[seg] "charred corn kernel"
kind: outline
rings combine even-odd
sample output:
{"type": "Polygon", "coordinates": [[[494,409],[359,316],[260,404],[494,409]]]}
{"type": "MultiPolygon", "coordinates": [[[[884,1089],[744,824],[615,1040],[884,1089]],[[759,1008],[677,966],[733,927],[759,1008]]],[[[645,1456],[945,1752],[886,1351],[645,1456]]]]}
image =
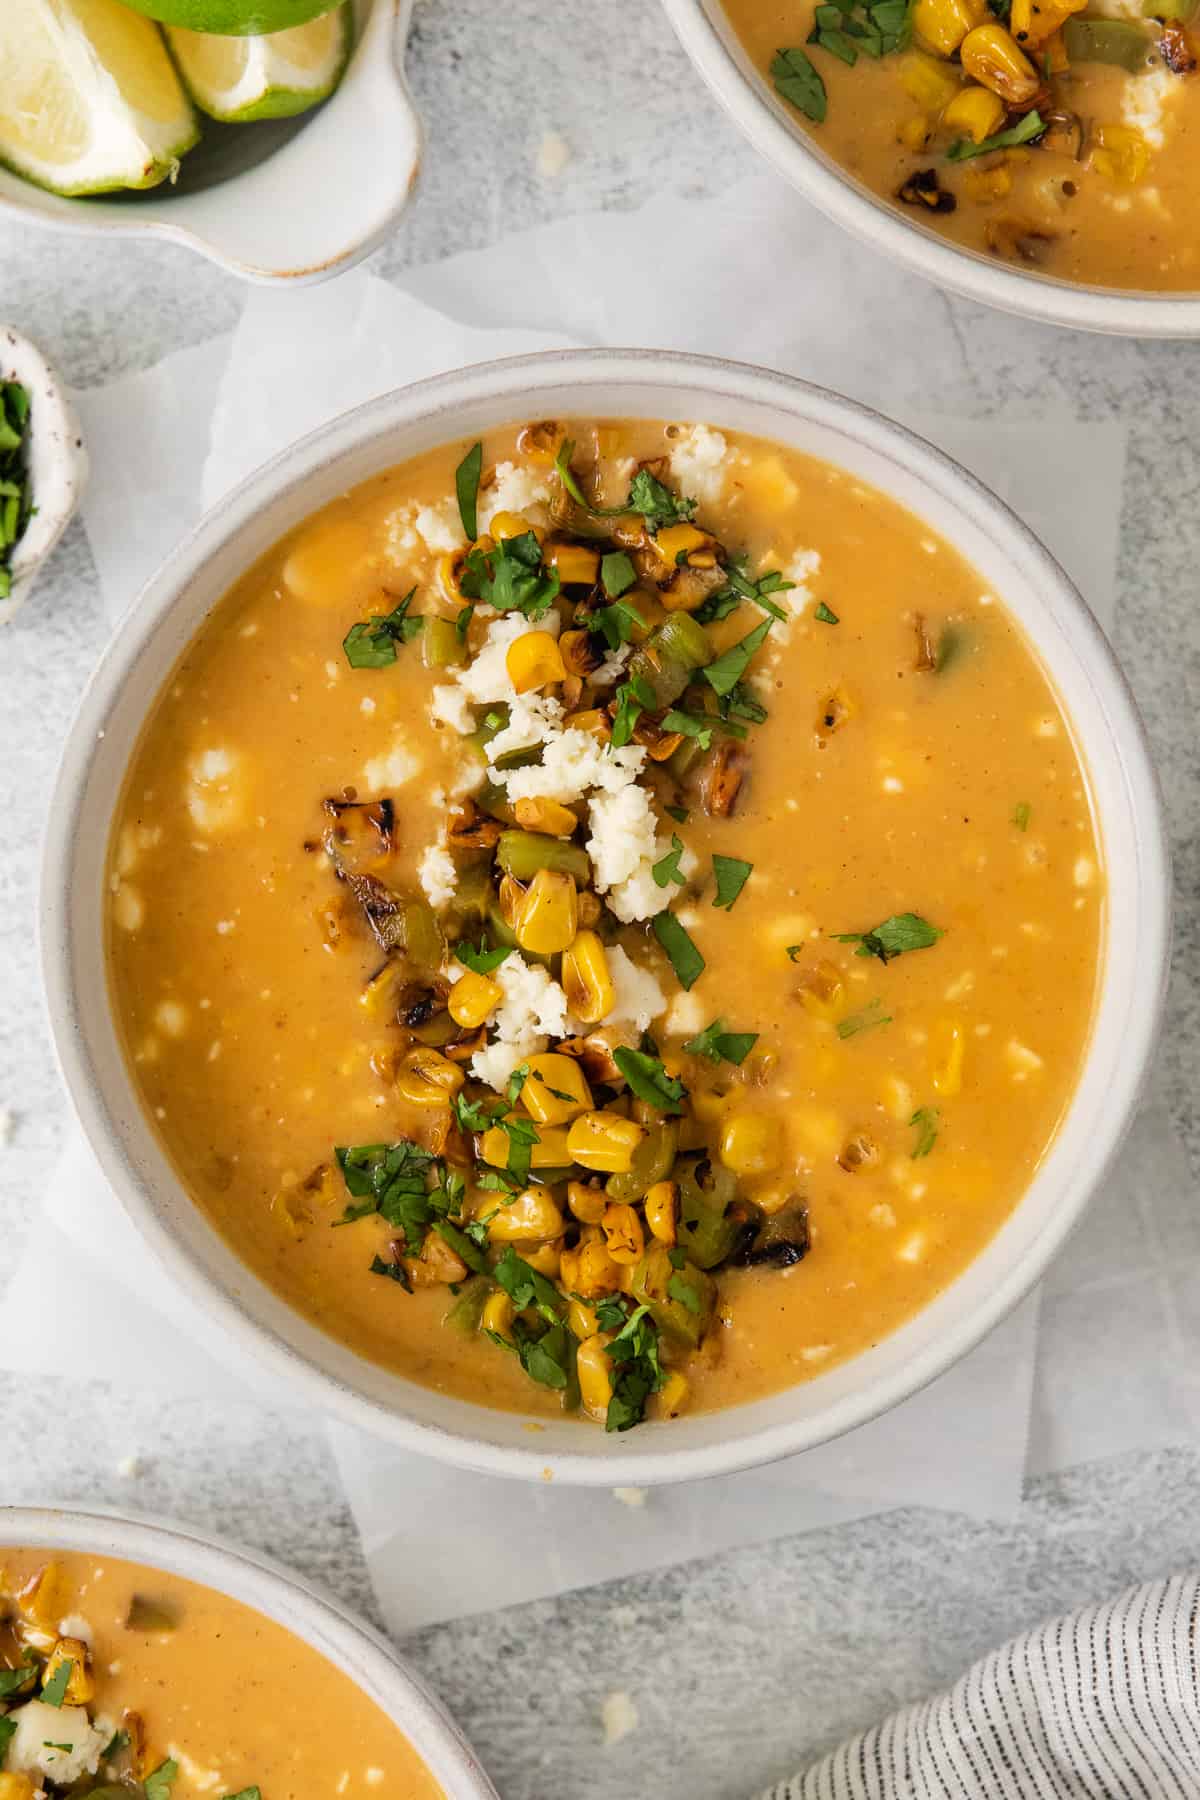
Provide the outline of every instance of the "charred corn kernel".
{"type": "Polygon", "coordinates": [[[402,1258],[404,1266],[415,1288],[430,1288],[438,1286],[453,1286],[465,1279],[468,1273],[467,1266],[449,1243],[436,1233],[429,1232],[419,1256],[402,1258]]]}
{"type": "Polygon", "coordinates": [[[607,1207],[601,1223],[607,1249],[615,1264],[626,1266],[640,1262],[645,1246],[645,1234],[641,1220],[633,1205],[614,1203],[607,1207]]]}
{"type": "Polygon", "coordinates": [[[667,1376],[665,1383],[654,1399],[657,1415],[664,1418],[672,1418],[685,1408],[689,1398],[689,1385],[685,1377],[677,1371],[672,1371],[667,1376]]]}
{"type": "Polygon", "coordinates": [[[796,1200],[796,1188],[785,1181],[774,1181],[755,1188],[752,1196],[754,1203],[769,1217],[778,1214],[796,1200]]]}
{"type": "Polygon", "coordinates": [[[1150,152],[1145,137],[1134,128],[1118,125],[1100,125],[1095,130],[1095,146],[1089,154],[1089,166],[1100,174],[1123,185],[1133,185],[1143,177],[1149,164],[1150,152]]]}
{"type": "Polygon", "coordinates": [[[579,821],[576,814],[568,807],[550,798],[522,798],[515,802],[513,809],[517,823],[525,830],[560,838],[570,837],[578,826],[579,821]]]}
{"type": "Polygon", "coordinates": [[[602,909],[598,896],[589,890],[583,890],[578,895],[578,916],[580,927],[589,929],[598,923],[601,915],[602,909]]]}
{"type": "Polygon", "coordinates": [[[529,1265],[548,1278],[557,1279],[560,1271],[564,1240],[560,1237],[551,1241],[528,1247],[522,1252],[523,1258],[529,1265]]]}
{"type": "Polygon", "coordinates": [[[550,544],[545,560],[556,570],[563,585],[593,585],[599,577],[599,552],[582,545],[563,543],[550,544]]]}
{"type": "Polygon", "coordinates": [[[608,1201],[603,1189],[591,1187],[581,1182],[570,1182],[567,1189],[568,1205],[573,1215],[583,1223],[592,1224],[599,1224],[607,1207],[608,1201]]]}
{"type": "Polygon", "coordinates": [[[514,928],[526,891],[525,886],[514,877],[506,874],[501,879],[498,892],[498,905],[503,920],[510,928],[514,928]]]}
{"type": "Polygon", "coordinates": [[[888,1074],[883,1077],[881,1085],[881,1105],[891,1119],[900,1124],[908,1124],[917,1105],[911,1085],[893,1074],[888,1074]]]}
{"type": "Polygon", "coordinates": [[[606,1294],[618,1291],[621,1285],[622,1269],[612,1258],[601,1240],[584,1241],[574,1250],[564,1249],[560,1260],[559,1279],[564,1289],[586,1300],[599,1298],[606,1294]]]}
{"type": "Polygon", "coordinates": [[[658,556],[669,565],[676,565],[680,556],[688,556],[694,552],[703,550],[712,543],[708,535],[693,525],[684,523],[665,527],[653,541],[658,556]]]}
{"type": "Polygon", "coordinates": [[[397,999],[396,986],[396,965],[388,962],[366,982],[359,994],[359,1005],[371,1018],[381,1018],[395,1008],[397,999]]]}
{"type": "Polygon", "coordinates": [[[563,1217],[549,1189],[532,1187],[524,1190],[511,1202],[501,1205],[488,1222],[489,1240],[499,1243],[544,1243],[561,1236],[564,1229],[563,1217]]]}
{"type": "Polygon", "coordinates": [[[1088,0],[1013,0],[1009,28],[1019,43],[1039,46],[1044,44],[1061,29],[1067,18],[1087,7],[1088,0]]]}
{"type": "Polygon", "coordinates": [[[987,88],[972,84],[962,89],[950,102],[943,113],[941,123],[949,130],[966,134],[977,144],[998,131],[1005,116],[1005,105],[998,95],[987,88]]]}
{"type": "Polygon", "coordinates": [[[584,1073],[577,1059],[562,1054],[548,1053],[529,1057],[526,1064],[528,1073],[520,1091],[520,1103],[538,1124],[558,1125],[565,1123],[593,1106],[592,1096],[584,1073]]]}
{"type": "Polygon", "coordinates": [[[599,1023],[612,1011],[616,1000],[615,991],[604,946],[598,935],[590,928],[578,931],[571,945],[564,951],[561,969],[561,982],[571,1011],[581,1022],[591,1025],[599,1023]]]}
{"type": "Polygon", "coordinates": [[[529,521],[522,514],[500,510],[492,518],[488,527],[489,535],[498,542],[523,536],[533,529],[529,521]]]}
{"type": "MultiPolygon", "coordinates": [[[[530,1146],[530,1163],[533,1168],[560,1168],[574,1160],[568,1150],[567,1133],[563,1127],[542,1126],[538,1128],[538,1141],[530,1146]]],[[[492,1126],[482,1133],[480,1140],[480,1153],[483,1161],[493,1167],[507,1167],[510,1153],[510,1138],[501,1126],[492,1126]]],[[[488,1195],[489,1200],[494,1204],[494,1196],[488,1195]]]]}
{"type": "Polygon", "coordinates": [[[606,1348],[611,1339],[610,1334],[596,1334],[580,1343],[577,1354],[577,1370],[582,1406],[589,1416],[604,1422],[613,1391],[611,1365],[606,1348]]]}
{"type": "Polygon", "coordinates": [[[444,597],[459,607],[467,602],[461,588],[460,579],[462,560],[461,552],[450,552],[440,556],[436,568],[437,583],[444,597]]]}
{"type": "Polygon", "coordinates": [[[720,1148],[721,1161],[736,1174],[751,1176],[769,1173],[777,1167],[781,1152],[779,1124],[775,1118],[762,1113],[740,1112],[726,1119],[721,1133],[720,1148]]]}
{"type": "Polygon", "coordinates": [[[924,45],[943,58],[950,58],[959,47],[970,30],[987,20],[988,12],[985,0],[916,0],[912,15],[914,33],[924,45]]]}
{"type": "Polygon", "coordinates": [[[1013,185],[1012,172],[1006,165],[991,169],[968,168],[964,170],[962,180],[963,188],[969,198],[978,203],[984,204],[1007,197],[1011,192],[1013,185]]]}
{"type": "Polygon", "coordinates": [[[961,1026],[953,1021],[945,1020],[940,1022],[932,1035],[933,1057],[932,1084],[938,1094],[944,1096],[954,1096],[961,1092],[965,1052],[965,1034],[961,1026]]]}
{"type": "Polygon", "coordinates": [[[603,741],[607,741],[611,736],[611,723],[605,713],[597,708],[570,713],[563,721],[564,728],[580,730],[603,741]]]}
{"type": "Polygon", "coordinates": [[[568,1161],[577,1161],[587,1168],[608,1173],[629,1172],[633,1153],[645,1134],[643,1127],[610,1111],[591,1111],[580,1116],[571,1125],[567,1135],[568,1161]]]}
{"type": "Polygon", "coordinates": [[[549,955],[566,950],[575,939],[578,928],[577,892],[574,879],[568,872],[539,868],[523,895],[512,924],[521,948],[534,954],[549,955]]]}
{"type": "Polygon", "coordinates": [[[452,988],[447,1003],[447,1008],[453,1021],[465,1029],[475,1029],[482,1025],[504,997],[504,990],[500,983],[485,975],[469,970],[452,988]]]}
{"type": "Polygon", "coordinates": [[[670,1246],[675,1245],[678,1202],[678,1187],[673,1181],[665,1180],[656,1183],[646,1192],[643,1203],[646,1222],[652,1235],[660,1242],[670,1246]]]}
{"type": "Polygon", "coordinates": [[[0,1773],[0,1800],[33,1800],[36,1791],[31,1779],[23,1773],[15,1772],[0,1773]]]}
{"type": "Polygon", "coordinates": [[[571,1298],[568,1303],[567,1322],[574,1336],[581,1341],[596,1334],[599,1328],[595,1309],[576,1298],[571,1298]]]}
{"type": "Polygon", "coordinates": [[[516,638],[507,651],[505,661],[508,675],[518,695],[564,680],[566,671],[557,641],[549,632],[534,630],[516,638]]]}
{"type": "Polygon", "coordinates": [[[449,1106],[453,1097],[462,1088],[465,1077],[463,1069],[435,1049],[419,1045],[406,1054],[397,1077],[396,1090],[402,1098],[416,1105],[429,1108],[449,1106]]]}
{"type": "Polygon", "coordinates": [[[840,970],[833,962],[823,960],[801,974],[798,992],[803,1007],[814,1017],[831,1020],[840,1014],[844,997],[844,986],[840,970]]]}
{"type": "Polygon", "coordinates": [[[898,70],[900,82],[906,93],[927,113],[938,115],[958,90],[960,84],[956,74],[947,65],[919,50],[903,57],[898,70]]]}
{"type": "Polygon", "coordinates": [[[549,467],[553,465],[564,434],[561,427],[556,421],[546,420],[524,426],[517,437],[517,449],[527,460],[549,467]]]}
{"type": "Polygon", "coordinates": [[[857,715],[857,705],[845,687],[840,684],[823,698],[819,709],[816,725],[816,735],[820,740],[840,729],[857,715]]]}
{"type": "Polygon", "coordinates": [[[56,1642],[42,1671],[41,1681],[44,1688],[51,1682],[64,1664],[69,1662],[71,1666],[64,1697],[66,1704],[78,1706],[89,1704],[94,1697],[95,1685],[90,1669],[90,1657],[87,1643],[75,1637],[62,1637],[56,1642]]]}
{"type": "Polygon", "coordinates": [[[906,148],[919,152],[928,147],[932,134],[932,128],[929,118],[923,114],[917,114],[902,122],[897,131],[898,141],[906,148]]]}
{"type": "Polygon", "coordinates": [[[1041,84],[1038,73],[1008,30],[997,22],[993,21],[978,26],[968,33],[962,44],[960,53],[963,69],[979,83],[996,93],[1009,105],[1020,105],[1032,99],[1041,84]]]}
{"type": "Polygon", "coordinates": [[[26,1625],[43,1631],[52,1630],[55,1621],[71,1610],[72,1598],[62,1564],[52,1560],[38,1569],[17,1595],[18,1610],[26,1625]]]}
{"type": "Polygon", "coordinates": [[[508,1341],[512,1340],[512,1329],[515,1313],[513,1301],[505,1291],[499,1290],[489,1296],[484,1305],[481,1316],[482,1328],[508,1341]]]}
{"type": "Polygon", "coordinates": [[[690,1098],[692,1110],[696,1118],[706,1123],[712,1123],[721,1119],[729,1103],[730,1095],[720,1089],[714,1088],[699,1088],[692,1091],[690,1098]]]}

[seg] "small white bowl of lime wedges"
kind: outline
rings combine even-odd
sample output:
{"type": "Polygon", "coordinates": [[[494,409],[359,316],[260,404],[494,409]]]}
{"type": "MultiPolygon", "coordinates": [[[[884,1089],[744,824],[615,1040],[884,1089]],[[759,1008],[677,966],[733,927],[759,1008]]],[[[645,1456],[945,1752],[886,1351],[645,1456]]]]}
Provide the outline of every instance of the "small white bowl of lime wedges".
{"type": "Polygon", "coordinates": [[[27,600],[37,578],[74,514],[87,479],[88,461],[79,424],[63,382],[35,344],[11,327],[0,323],[0,625],[7,623],[27,600]]]}
{"type": "Polygon", "coordinates": [[[402,70],[412,0],[0,0],[0,216],[68,233],[159,238],[187,245],[234,273],[256,282],[286,284],[321,280],[361,259],[384,239],[408,199],[420,162],[421,128],[402,70]]]}

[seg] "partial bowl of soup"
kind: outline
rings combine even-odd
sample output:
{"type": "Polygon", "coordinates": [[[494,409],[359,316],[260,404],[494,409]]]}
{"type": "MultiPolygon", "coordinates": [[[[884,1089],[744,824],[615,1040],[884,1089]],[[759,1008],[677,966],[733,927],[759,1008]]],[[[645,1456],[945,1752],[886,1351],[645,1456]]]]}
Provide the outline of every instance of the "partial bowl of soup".
{"type": "Polygon", "coordinates": [[[382,1638],[309,1586],[256,1554],[222,1545],[187,1530],[100,1513],[0,1507],[0,1796],[6,1800],[195,1800],[366,1800],[380,1791],[401,1800],[495,1800],[495,1790],[439,1701],[382,1638]]]}
{"type": "Polygon", "coordinates": [[[496,364],[392,394],[330,425],[245,482],[173,557],[127,617],[82,703],[51,812],[42,921],[50,1007],[67,1082],[105,1174],[154,1247],[223,1333],[330,1408],[422,1450],[488,1470],[598,1482],[667,1480],[748,1465],[824,1440],[911,1392],[978,1340],[1042,1271],[1104,1172],[1132,1108],[1157,1019],[1166,947],[1166,876],[1158,802],[1139,723],[1106,641],[1065,576],[1009,512],[934,449],[862,408],[772,373],[688,357],[582,352],[496,364]]]}
{"type": "Polygon", "coordinates": [[[663,0],[668,16],[702,77],[755,147],[815,205],[889,257],[951,290],[1016,313],[1072,327],[1142,336],[1200,335],[1200,220],[1188,181],[1200,130],[1200,77],[1190,0],[878,0],[663,0]]]}

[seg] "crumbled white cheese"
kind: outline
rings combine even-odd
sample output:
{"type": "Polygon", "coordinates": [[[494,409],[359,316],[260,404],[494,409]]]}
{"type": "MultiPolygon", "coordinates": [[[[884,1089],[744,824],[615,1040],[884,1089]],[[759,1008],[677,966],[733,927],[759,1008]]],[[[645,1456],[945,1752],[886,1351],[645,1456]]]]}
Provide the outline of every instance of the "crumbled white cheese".
{"type": "Polygon", "coordinates": [[[496,702],[512,703],[517,697],[506,667],[507,652],[516,639],[535,629],[557,634],[559,623],[558,615],[552,611],[543,620],[532,622],[519,612],[509,612],[489,622],[482,644],[471,661],[455,678],[469,700],[480,705],[496,702]]]}
{"type": "Polygon", "coordinates": [[[795,551],[783,567],[782,572],[794,585],[792,589],[775,597],[795,616],[807,609],[813,600],[812,583],[820,571],[821,563],[820,553],[813,549],[802,548],[795,551]]]}
{"type": "Polygon", "coordinates": [[[724,483],[728,448],[726,440],[721,433],[704,424],[690,426],[674,443],[668,456],[671,472],[683,496],[711,505],[719,499],[724,483]]]}
{"type": "MultiPolygon", "coordinates": [[[[629,1024],[640,1034],[648,1029],[651,1022],[665,1010],[667,1002],[659,983],[652,974],[635,963],[620,946],[610,946],[607,952],[607,961],[615,995],[614,1005],[602,1022],[612,1025],[629,1024]]],[[[658,910],[662,910],[662,897],[660,889],[658,910]]]]}
{"type": "Polygon", "coordinates": [[[639,1724],[639,1716],[636,1706],[628,1694],[618,1690],[606,1696],[601,1707],[601,1718],[604,1734],[604,1741],[606,1748],[615,1745],[633,1732],[639,1724]]]}
{"type": "Polygon", "coordinates": [[[70,1637],[81,1641],[90,1647],[93,1641],[91,1624],[82,1614],[67,1616],[59,1620],[57,1628],[59,1637],[70,1637]]]}
{"type": "Polygon", "coordinates": [[[448,683],[435,686],[432,691],[429,708],[430,716],[434,721],[446,724],[461,735],[468,735],[475,729],[476,721],[465,694],[457,683],[448,683]]]}
{"type": "Polygon", "coordinates": [[[572,159],[572,151],[565,138],[556,131],[548,130],[543,135],[538,148],[537,157],[537,167],[539,174],[548,179],[553,179],[562,173],[572,159]]]}
{"type": "Polygon", "coordinates": [[[422,506],[417,510],[414,521],[415,531],[430,551],[437,553],[452,552],[464,546],[466,539],[456,498],[448,497],[430,506],[422,506]]]}
{"type": "MultiPolygon", "coordinates": [[[[563,707],[555,698],[535,692],[517,696],[509,704],[509,723],[489,741],[486,750],[487,760],[491,764],[512,753],[550,744],[555,737],[560,737],[563,707]]],[[[504,770],[493,772],[493,779],[503,780],[504,770]]]]}
{"type": "Polygon", "coordinates": [[[478,495],[478,523],[481,532],[487,532],[494,517],[501,512],[520,514],[530,525],[546,526],[550,521],[546,506],[550,496],[550,487],[544,476],[512,462],[504,462],[496,467],[494,481],[478,495]]]}
{"type": "Polygon", "coordinates": [[[633,653],[633,644],[622,644],[615,650],[608,653],[597,669],[592,672],[590,679],[593,686],[600,688],[612,686],[623,677],[626,665],[633,653]]]}
{"type": "Polygon", "coordinates": [[[224,1784],[220,1770],[206,1767],[198,1763],[176,1744],[168,1742],[167,1749],[168,1758],[175,1763],[190,1786],[202,1792],[210,1792],[224,1784]]]}
{"type": "Polygon", "coordinates": [[[402,733],[397,727],[390,748],[382,754],[369,760],[364,767],[363,778],[367,788],[373,792],[390,792],[403,785],[419,772],[422,766],[421,759],[405,744],[402,733]]]}
{"type": "Polygon", "coordinates": [[[614,750],[590,733],[571,727],[543,739],[542,762],[510,771],[497,771],[494,778],[506,787],[510,800],[525,798],[553,798],[567,805],[591,791],[614,794],[634,784],[646,761],[644,748],[630,744],[614,750]]]}
{"type": "Polygon", "coordinates": [[[1168,104],[1183,86],[1178,77],[1164,67],[1157,67],[1128,77],[1123,84],[1121,103],[1123,123],[1141,133],[1152,148],[1161,148],[1164,142],[1165,116],[1170,109],[1168,104]]]}
{"type": "Polygon", "coordinates": [[[517,1064],[546,1049],[550,1038],[562,1038],[567,1030],[567,1001],[565,993],[541,965],[529,964],[514,950],[493,973],[504,994],[492,1021],[497,1041],[473,1056],[470,1066],[473,1076],[501,1092],[517,1064]]]}
{"type": "Polygon", "coordinates": [[[608,906],[623,923],[648,918],[663,910],[667,898],[652,876],[652,865],[667,853],[669,846],[657,837],[657,824],[650,797],[645,789],[632,783],[614,792],[595,793],[589,802],[590,835],[585,846],[593,864],[596,890],[607,895],[608,906]]]}
{"type": "Polygon", "coordinates": [[[200,830],[211,833],[226,830],[240,822],[243,811],[244,797],[239,776],[239,757],[231,750],[219,747],[202,750],[188,762],[187,806],[193,821],[200,830]]]}
{"type": "Polygon", "coordinates": [[[9,1771],[41,1774],[52,1778],[56,1784],[66,1787],[78,1781],[86,1774],[96,1774],[107,1736],[92,1726],[85,1708],[72,1706],[53,1707],[43,1701],[31,1700],[8,1715],[17,1728],[9,1741],[5,1766],[9,1771]]]}
{"type": "Polygon", "coordinates": [[[689,991],[682,991],[674,996],[666,1016],[665,1023],[667,1031],[680,1036],[693,1036],[702,1030],[706,1022],[705,1008],[698,995],[689,991]]]}
{"type": "Polygon", "coordinates": [[[418,874],[421,885],[431,905],[436,908],[448,905],[453,898],[457,888],[457,869],[452,857],[443,844],[432,844],[424,851],[418,866],[418,874]]]}

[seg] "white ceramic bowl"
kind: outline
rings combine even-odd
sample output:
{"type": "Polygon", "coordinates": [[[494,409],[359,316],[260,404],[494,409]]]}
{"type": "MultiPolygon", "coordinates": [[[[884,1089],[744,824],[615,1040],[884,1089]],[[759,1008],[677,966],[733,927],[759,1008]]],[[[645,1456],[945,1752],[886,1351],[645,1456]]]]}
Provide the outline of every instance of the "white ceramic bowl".
{"type": "Polygon", "coordinates": [[[362,259],[384,239],[408,200],[419,169],[423,133],[403,72],[403,58],[413,0],[355,0],[358,38],[342,83],[329,101],[308,116],[241,126],[207,124],[201,143],[184,157],[177,184],[102,198],[67,199],[55,196],[0,167],[0,217],[80,236],[151,238],[186,245],[235,275],[262,284],[299,285],[323,280],[362,259]]]}
{"type": "Polygon", "coordinates": [[[304,1641],[352,1680],[401,1730],[443,1787],[447,1800],[499,1800],[494,1787],[442,1703],[379,1633],[357,1620],[329,1596],[260,1554],[223,1544],[189,1528],[124,1516],[102,1509],[84,1511],[0,1506],[0,1546],[79,1552],[91,1556],[121,1558],[203,1584],[262,1613],[304,1641]]]}
{"type": "Polygon", "coordinates": [[[0,600],[0,626],[10,620],[27,600],[36,580],[74,514],[87,481],[89,464],[79,422],[61,379],[35,344],[11,327],[0,325],[0,382],[16,381],[27,389],[30,399],[27,459],[28,476],[35,509],[13,553],[10,567],[12,578],[9,596],[0,600]]]}
{"type": "Polygon", "coordinates": [[[582,1483],[642,1485],[730,1472],[806,1449],[854,1427],[916,1391],[974,1345],[1030,1289],[1057,1251],[1107,1169],[1126,1128],[1155,1038],[1168,955],[1168,862],[1158,795],[1138,714],[1105,638],[1066,575],[1022,524],[972,477],[924,442],[862,407],[790,378],[721,361],[657,352],[560,352],[473,367],[387,395],[337,419],[261,468],[204,520],[158,573],[123,620],[79,707],[52,801],[44,861],[41,923],[46,991],[61,1067],[85,1131],[115,1192],[162,1261],[247,1360],[256,1357],[319,1406],[418,1451],[488,1472],[582,1483]],[[364,1361],[304,1320],[251,1274],[183,1192],[135,1096],[114,1028],[104,967],[102,891],[108,833],[126,766],[150,705],[215,601],[283,533],[354,483],[415,453],[519,419],[577,415],[693,419],[760,434],[850,469],[926,519],[970,559],[1020,622],[1057,687],[1088,765],[1109,880],[1106,971],[1086,1063],[1068,1115],[1024,1199],[978,1259],[924,1311],[870,1351],[791,1390],[734,1410],[644,1425],[618,1438],[563,1418],[532,1434],[522,1418],[436,1394],[364,1361]]]}
{"type": "Polygon", "coordinates": [[[737,126],[773,167],[819,209],[885,256],[951,291],[1016,314],[1060,325],[1106,333],[1146,337],[1200,337],[1200,294],[1159,295],[1080,285],[1018,267],[959,246],[875,194],[824,152],[744,51],[719,0],[662,0],[667,15],[693,64],[737,126]]]}

